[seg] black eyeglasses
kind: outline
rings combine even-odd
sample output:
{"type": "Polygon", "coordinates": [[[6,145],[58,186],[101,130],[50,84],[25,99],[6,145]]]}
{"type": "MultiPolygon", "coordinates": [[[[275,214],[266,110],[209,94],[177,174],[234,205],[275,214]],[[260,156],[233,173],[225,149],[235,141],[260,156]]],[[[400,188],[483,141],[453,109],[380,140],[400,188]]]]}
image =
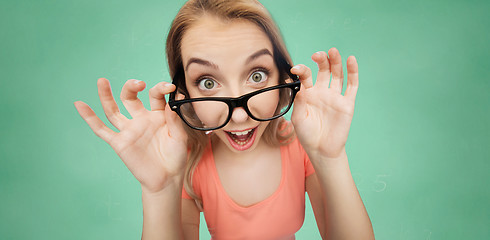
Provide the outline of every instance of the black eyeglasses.
{"type": "Polygon", "coordinates": [[[215,97],[209,97],[175,100],[177,90],[171,93],[169,97],[169,105],[189,127],[197,130],[208,131],[218,129],[223,127],[228,123],[232,116],[234,108],[242,107],[252,119],[259,121],[269,121],[280,117],[287,113],[293,104],[295,96],[300,89],[300,82],[298,76],[289,72],[290,66],[286,71],[292,80],[292,82],[266,88],[255,91],[235,98],[215,97]]]}

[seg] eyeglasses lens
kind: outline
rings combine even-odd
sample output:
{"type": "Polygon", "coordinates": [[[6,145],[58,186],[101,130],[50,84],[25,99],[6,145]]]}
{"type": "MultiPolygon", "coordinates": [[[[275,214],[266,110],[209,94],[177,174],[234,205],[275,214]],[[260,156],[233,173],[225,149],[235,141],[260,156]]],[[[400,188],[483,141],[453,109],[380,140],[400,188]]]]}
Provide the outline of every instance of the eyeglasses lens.
{"type": "MultiPolygon", "coordinates": [[[[180,111],[185,121],[190,125],[197,128],[209,129],[218,127],[224,125],[229,115],[229,107],[225,102],[212,100],[204,100],[181,104],[180,111]]],[[[289,88],[286,87],[267,91],[252,96],[247,102],[247,106],[251,114],[256,118],[260,120],[267,120],[283,114],[287,111],[292,103],[292,97],[293,91],[289,88]]]]}
{"type": "Polygon", "coordinates": [[[256,118],[262,120],[268,119],[284,114],[287,109],[291,99],[292,94],[292,90],[289,88],[280,88],[278,89],[274,89],[269,91],[263,92],[252,97],[248,101],[248,107],[252,115],[256,118]]]}
{"type": "Polygon", "coordinates": [[[182,104],[180,110],[183,117],[186,122],[190,125],[194,127],[201,128],[214,128],[220,126],[225,123],[229,113],[229,107],[225,102],[208,100],[198,101],[182,104]]]}

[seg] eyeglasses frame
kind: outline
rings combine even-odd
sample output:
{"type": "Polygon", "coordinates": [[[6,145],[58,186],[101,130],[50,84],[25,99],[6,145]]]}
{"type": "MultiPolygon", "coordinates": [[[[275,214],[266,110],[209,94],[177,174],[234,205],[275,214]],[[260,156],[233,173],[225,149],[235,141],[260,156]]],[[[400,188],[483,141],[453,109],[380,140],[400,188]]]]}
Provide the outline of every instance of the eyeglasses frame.
{"type": "MultiPolygon", "coordinates": [[[[282,116],[287,113],[290,109],[297,93],[300,89],[301,83],[298,76],[290,72],[291,66],[286,62],[284,62],[285,66],[285,71],[293,81],[292,83],[287,83],[265,88],[252,92],[246,94],[235,98],[219,97],[207,97],[187,99],[175,100],[175,96],[178,90],[177,89],[170,94],[168,103],[171,109],[176,112],[183,121],[191,128],[196,130],[205,131],[209,131],[218,129],[224,127],[230,120],[232,116],[234,109],[238,107],[243,107],[244,109],[251,118],[257,121],[268,121],[276,119],[282,116]],[[201,128],[193,126],[188,122],[182,114],[180,110],[180,106],[186,103],[197,102],[199,101],[218,101],[226,103],[228,105],[229,111],[228,116],[225,122],[221,125],[217,127],[209,128],[201,128]],[[254,116],[253,115],[248,108],[247,103],[250,98],[260,93],[281,88],[290,88],[292,91],[292,96],[289,104],[287,109],[282,114],[266,119],[259,119],[254,116]]],[[[176,78],[174,78],[172,82],[176,87],[176,78]]]]}

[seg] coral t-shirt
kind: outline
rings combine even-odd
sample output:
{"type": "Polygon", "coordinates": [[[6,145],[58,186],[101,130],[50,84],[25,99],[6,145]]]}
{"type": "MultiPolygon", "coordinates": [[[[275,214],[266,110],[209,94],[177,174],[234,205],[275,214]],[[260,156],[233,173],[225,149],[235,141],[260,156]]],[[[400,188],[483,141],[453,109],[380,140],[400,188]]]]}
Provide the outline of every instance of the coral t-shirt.
{"type": "MultiPolygon", "coordinates": [[[[227,239],[295,239],[295,233],[303,226],[305,210],[305,178],[314,173],[314,169],[306,153],[297,138],[289,144],[280,147],[282,163],[282,172],[280,184],[274,193],[263,201],[248,207],[243,207],[237,204],[229,197],[220,181],[212,152],[211,144],[206,148],[194,173],[192,185],[194,191],[203,201],[203,211],[210,234],[214,240],[227,239]]],[[[182,198],[192,199],[183,188],[182,198]]]]}

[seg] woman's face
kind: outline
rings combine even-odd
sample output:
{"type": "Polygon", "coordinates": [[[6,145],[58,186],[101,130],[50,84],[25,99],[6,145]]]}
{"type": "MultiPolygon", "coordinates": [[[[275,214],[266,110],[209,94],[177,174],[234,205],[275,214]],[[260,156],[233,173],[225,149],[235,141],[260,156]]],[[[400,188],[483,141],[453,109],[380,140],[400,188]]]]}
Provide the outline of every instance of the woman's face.
{"type": "MultiPolygon", "coordinates": [[[[181,51],[185,75],[186,87],[191,98],[206,97],[236,97],[267,87],[278,85],[279,81],[279,73],[274,61],[272,44],[266,34],[256,25],[248,21],[238,20],[227,22],[211,16],[204,16],[185,32],[181,44],[181,51]]],[[[248,151],[253,150],[260,141],[264,131],[269,122],[261,122],[251,119],[243,108],[234,108],[230,121],[223,128],[213,131],[232,152],[248,151]]],[[[227,111],[225,107],[209,105],[194,105],[195,112],[203,124],[210,126],[222,120],[227,117],[227,111]]],[[[276,93],[259,97],[255,102],[249,101],[249,108],[253,108],[261,114],[272,115],[277,106],[269,103],[277,102],[279,97],[276,93]]]]}

